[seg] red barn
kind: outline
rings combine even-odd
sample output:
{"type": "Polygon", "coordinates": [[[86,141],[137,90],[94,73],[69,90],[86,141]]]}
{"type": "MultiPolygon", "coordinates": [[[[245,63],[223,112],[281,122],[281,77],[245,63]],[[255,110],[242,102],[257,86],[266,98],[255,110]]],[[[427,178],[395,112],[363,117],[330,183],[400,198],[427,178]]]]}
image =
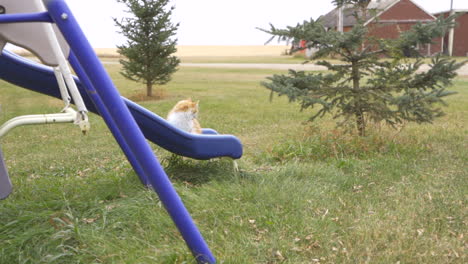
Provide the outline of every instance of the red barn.
{"type": "Polygon", "coordinates": [[[449,32],[444,38],[444,44],[443,48],[444,50],[444,54],[455,56],[468,56],[468,10],[454,10],[452,11],[442,12],[434,14],[438,17],[441,16],[445,17],[449,16],[452,12],[457,14],[458,16],[456,19],[456,25],[453,31],[452,39],[449,32]]]}
{"type": "MultiPolygon", "coordinates": [[[[418,23],[427,23],[436,20],[436,17],[426,11],[420,6],[411,0],[373,0],[368,3],[366,10],[366,15],[361,12],[360,17],[368,17],[365,23],[369,30],[369,35],[376,37],[390,39],[394,39],[399,37],[400,33],[408,30],[418,23]]],[[[331,30],[338,30],[339,9],[337,8],[327,14],[319,18],[324,26],[331,30]]],[[[434,44],[429,44],[419,48],[422,55],[430,56],[443,52],[443,47],[442,37],[434,40],[434,44]]],[[[343,8],[343,31],[347,33],[356,24],[356,20],[353,14],[354,10],[349,6],[343,8]]]]}

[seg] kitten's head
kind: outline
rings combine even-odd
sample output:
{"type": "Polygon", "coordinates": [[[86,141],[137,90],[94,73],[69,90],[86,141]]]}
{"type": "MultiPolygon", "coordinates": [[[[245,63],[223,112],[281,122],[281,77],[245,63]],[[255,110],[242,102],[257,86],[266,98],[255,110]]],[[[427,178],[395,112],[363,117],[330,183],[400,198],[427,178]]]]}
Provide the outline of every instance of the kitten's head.
{"type": "Polygon", "coordinates": [[[193,115],[193,117],[197,117],[199,106],[199,101],[195,102],[193,102],[191,98],[187,98],[189,99],[179,101],[174,107],[174,111],[179,112],[185,112],[189,113],[193,115]]]}

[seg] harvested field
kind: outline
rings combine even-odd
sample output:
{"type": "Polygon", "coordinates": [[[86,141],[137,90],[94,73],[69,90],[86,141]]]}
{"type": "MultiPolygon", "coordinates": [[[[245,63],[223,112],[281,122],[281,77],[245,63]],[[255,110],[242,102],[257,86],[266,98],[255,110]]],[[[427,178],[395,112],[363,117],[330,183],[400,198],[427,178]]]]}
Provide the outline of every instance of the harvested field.
{"type": "MultiPolygon", "coordinates": [[[[176,55],[184,57],[187,56],[278,56],[282,54],[289,46],[275,45],[266,45],[264,46],[178,46],[176,55]]],[[[96,53],[100,56],[120,56],[117,52],[117,48],[95,48],[96,53]]],[[[14,51],[22,55],[28,53],[28,51],[21,49],[15,49],[14,51]]]]}

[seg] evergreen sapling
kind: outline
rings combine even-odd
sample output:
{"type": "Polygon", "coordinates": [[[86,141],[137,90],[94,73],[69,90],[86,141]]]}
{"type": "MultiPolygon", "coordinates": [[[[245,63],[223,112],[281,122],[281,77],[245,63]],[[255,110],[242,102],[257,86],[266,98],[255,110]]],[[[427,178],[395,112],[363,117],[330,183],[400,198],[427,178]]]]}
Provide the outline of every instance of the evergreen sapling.
{"type": "Polygon", "coordinates": [[[114,18],[114,22],[120,28],[121,32],[127,39],[125,44],[118,46],[118,52],[124,57],[120,61],[122,68],[121,74],[128,79],[145,84],[147,96],[153,96],[153,86],[165,84],[171,80],[171,75],[176,71],[180,61],[178,58],[172,55],[176,52],[176,46],[177,40],[173,38],[178,28],[179,24],[173,25],[170,20],[174,7],[166,8],[169,0],[116,0],[126,5],[129,10],[127,12],[131,14],[131,17],[126,17],[120,20],[114,18]]]}
{"type": "Polygon", "coordinates": [[[298,49],[313,48],[318,50],[311,59],[318,60],[316,64],[324,66],[329,70],[324,73],[309,72],[289,70],[289,74],[275,74],[261,84],[274,93],[287,96],[290,102],[299,102],[302,110],[309,108],[318,108],[315,114],[311,116],[310,121],[328,114],[339,120],[338,125],[353,123],[360,136],[365,136],[367,123],[384,121],[392,126],[408,121],[420,123],[429,123],[444,114],[439,105],[445,105],[444,97],[455,93],[445,90],[456,76],[456,71],[465,63],[436,56],[432,58],[428,71],[422,71],[423,59],[417,47],[434,42],[435,38],[442,37],[448,29],[454,25],[454,17],[440,18],[433,22],[415,25],[412,29],[401,33],[398,39],[385,39],[369,36],[369,29],[364,24],[371,13],[366,8],[369,1],[355,0],[341,0],[334,3],[339,7],[352,8],[357,22],[349,32],[339,32],[335,30],[326,30],[320,20],[315,21],[312,19],[284,29],[279,29],[273,26],[268,30],[260,29],[272,35],[270,41],[276,38],[281,41],[293,41],[306,40],[306,46],[298,49]],[[339,57],[340,63],[334,64],[327,60],[331,56],[339,57]],[[409,54],[417,58],[408,58],[409,54]]]}

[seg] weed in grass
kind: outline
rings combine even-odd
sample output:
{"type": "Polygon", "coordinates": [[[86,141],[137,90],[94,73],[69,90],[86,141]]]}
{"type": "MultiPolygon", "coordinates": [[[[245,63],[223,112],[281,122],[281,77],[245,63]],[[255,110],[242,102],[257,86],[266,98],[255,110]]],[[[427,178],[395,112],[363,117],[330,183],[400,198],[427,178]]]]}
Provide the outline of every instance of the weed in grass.
{"type": "MultiPolygon", "coordinates": [[[[374,156],[385,155],[397,156],[404,153],[414,155],[415,158],[418,153],[429,151],[429,144],[422,144],[418,143],[416,138],[411,139],[403,137],[394,137],[388,132],[374,131],[365,137],[358,137],[341,130],[322,131],[317,126],[305,126],[303,136],[296,138],[290,138],[278,144],[273,146],[265,152],[262,158],[271,162],[277,162],[286,163],[292,161],[308,162],[308,161],[333,159],[337,160],[356,159],[367,159],[374,156]]],[[[337,166],[341,166],[339,162],[337,166]]]]}

